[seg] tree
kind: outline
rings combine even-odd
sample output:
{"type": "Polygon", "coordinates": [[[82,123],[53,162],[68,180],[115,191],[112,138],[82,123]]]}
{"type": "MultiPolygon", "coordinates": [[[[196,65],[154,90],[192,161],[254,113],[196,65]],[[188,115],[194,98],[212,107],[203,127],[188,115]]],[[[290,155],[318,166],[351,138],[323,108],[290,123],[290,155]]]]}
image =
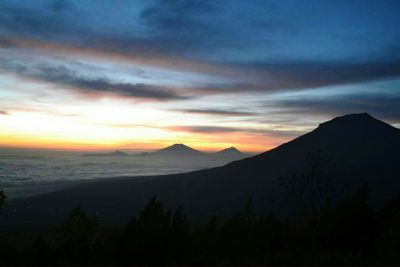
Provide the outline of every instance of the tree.
{"type": "Polygon", "coordinates": [[[217,218],[214,214],[210,219],[205,230],[197,232],[199,241],[200,239],[199,245],[199,249],[201,253],[197,253],[196,256],[200,254],[200,262],[204,265],[214,265],[218,263],[218,259],[220,259],[221,255],[220,251],[221,245],[221,239],[220,232],[217,226],[217,218]]]}
{"type": "Polygon", "coordinates": [[[400,197],[398,197],[388,202],[387,202],[383,209],[381,210],[379,218],[380,233],[378,242],[378,249],[381,256],[384,264],[391,265],[395,265],[399,263],[400,259],[399,250],[400,252],[400,197]]]}
{"type": "Polygon", "coordinates": [[[186,216],[183,211],[183,209],[181,206],[177,208],[172,217],[169,232],[168,243],[169,253],[168,253],[172,261],[172,264],[175,265],[188,264],[188,261],[192,258],[191,251],[191,245],[190,233],[191,235],[190,229],[190,225],[188,221],[186,216]]]}
{"type": "Polygon", "coordinates": [[[2,208],[5,203],[6,197],[6,196],[3,190],[0,190],[0,209],[2,208]]]}
{"type": "MultiPolygon", "coordinates": [[[[281,177],[281,182],[289,201],[292,201],[297,209],[298,215],[298,223],[297,227],[304,228],[302,229],[305,239],[309,238],[309,240],[304,240],[304,242],[309,244],[313,254],[316,254],[320,246],[319,242],[320,222],[318,216],[321,210],[327,202],[329,202],[333,196],[332,175],[331,170],[329,167],[330,160],[325,156],[320,149],[315,152],[307,154],[305,171],[300,174],[293,174],[290,176],[281,177]],[[304,233],[311,233],[308,235],[304,233]]],[[[304,246],[306,249],[307,245],[304,246]]]]}
{"type": "Polygon", "coordinates": [[[254,252],[255,229],[254,227],[256,219],[253,212],[252,199],[250,198],[245,204],[243,208],[226,222],[221,229],[223,250],[225,254],[229,264],[240,264],[249,263],[254,252]]]}
{"type": "Polygon", "coordinates": [[[83,208],[78,206],[70,212],[65,223],[57,230],[56,237],[59,251],[62,264],[87,264],[89,259],[89,255],[96,242],[98,221],[97,218],[89,216],[83,208]]]}
{"type": "Polygon", "coordinates": [[[321,227],[325,232],[324,237],[328,239],[324,243],[328,245],[327,250],[339,250],[352,253],[363,253],[364,258],[372,256],[375,250],[375,244],[377,236],[377,223],[375,213],[371,204],[369,191],[367,186],[363,186],[352,195],[344,199],[335,207],[330,211],[330,216],[326,218],[326,223],[321,227]]]}
{"type": "Polygon", "coordinates": [[[303,173],[286,176],[281,177],[281,184],[288,199],[294,203],[298,210],[303,215],[309,219],[314,217],[318,211],[333,195],[332,176],[331,169],[329,166],[329,162],[328,158],[324,156],[321,150],[314,152],[307,155],[305,171],[303,173]]]}
{"type": "Polygon", "coordinates": [[[157,196],[154,196],[140,213],[138,218],[132,218],[123,231],[118,242],[118,248],[117,255],[119,255],[119,260],[121,264],[126,265],[138,264],[141,265],[156,265],[165,264],[169,255],[168,254],[168,241],[171,219],[171,211],[164,212],[163,202],[157,200],[157,196]]]}
{"type": "Polygon", "coordinates": [[[20,256],[20,262],[25,265],[42,266],[46,266],[50,265],[51,257],[51,250],[47,243],[41,238],[43,237],[37,236],[31,245],[24,249],[23,257],[20,256]]]}

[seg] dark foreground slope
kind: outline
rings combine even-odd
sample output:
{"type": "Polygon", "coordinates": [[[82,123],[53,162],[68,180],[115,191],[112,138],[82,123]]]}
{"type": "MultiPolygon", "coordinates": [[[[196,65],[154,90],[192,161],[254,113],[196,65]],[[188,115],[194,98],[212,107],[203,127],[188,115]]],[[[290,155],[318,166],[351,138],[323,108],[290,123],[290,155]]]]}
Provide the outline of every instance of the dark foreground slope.
{"type": "Polygon", "coordinates": [[[3,224],[38,224],[58,222],[64,218],[65,214],[78,204],[108,222],[125,222],[141,208],[153,195],[157,195],[168,207],[183,205],[188,214],[194,216],[220,214],[229,214],[237,210],[248,198],[252,196],[255,209],[262,213],[273,210],[278,213],[289,209],[290,204],[286,197],[286,188],[282,186],[282,177],[308,172],[313,163],[313,158],[324,158],[321,177],[331,177],[335,196],[339,197],[351,192],[364,184],[368,184],[375,205],[381,205],[384,201],[400,194],[400,130],[373,118],[367,114],[356,114],[343,116],[321,124],[317,129],[292,141],[254,157],[234,162],[222,167],[187,173],[152,177],[123,178],[94,182],[47,194],[20,200],[10,201],[2,212],[3,224]]]}

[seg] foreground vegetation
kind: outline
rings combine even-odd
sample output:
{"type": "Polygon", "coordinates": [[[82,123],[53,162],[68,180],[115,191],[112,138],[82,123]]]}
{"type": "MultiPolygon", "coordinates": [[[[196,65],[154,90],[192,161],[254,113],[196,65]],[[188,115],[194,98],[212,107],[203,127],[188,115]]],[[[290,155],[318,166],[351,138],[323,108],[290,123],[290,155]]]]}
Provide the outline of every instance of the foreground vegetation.
{"type": "Polygon", "coordinates": [[[196,229],[190,225],[181,207],[173,212],[165,210],[162,203],[154,196],[138,216],[133,218],[125,225],[111,229],[104,229],[96,218],[88,215],[82,207],[75,208],[69,215],[65,222],[49,235],[34,236],[26,233],[9,238],[0,240],[0,264],[5,265],[238,265],[243,264],[250,265],[333,264],[362,265],[369,264],[400,264],[400,198],[390,201],[381,211],[375,212],[370,205],[368,190],[364,188],[333,206],[327,202],[313,214],[302,213],[290,220],[279,219],[272,214],[260,216],[253,213],[251,200],[236,214],[224,222],[219,222],[216,217],[211,218],[208,224],[196,229]]]}

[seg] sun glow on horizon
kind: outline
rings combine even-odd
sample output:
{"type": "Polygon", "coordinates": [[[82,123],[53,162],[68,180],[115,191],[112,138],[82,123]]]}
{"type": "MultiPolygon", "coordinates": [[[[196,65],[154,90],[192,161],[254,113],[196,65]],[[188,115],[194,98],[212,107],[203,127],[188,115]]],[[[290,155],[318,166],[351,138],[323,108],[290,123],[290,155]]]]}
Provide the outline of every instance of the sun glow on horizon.
{"type": "Polygon", "coordinates": [[[110,94],[95,94],[90,91],[86,93],[71,88],[67,90],[63,87],[55,88],[52,83],[24,78],[4,72],[1,86],[6,89],[0,91],[0,99],[2,103],[0,118],[0,146],[6,147],[35,148],[71,150],[104,150],[123,149],[137,151],[145,151],[157,149],[176,143],[184,143],[194,148],[206,151],[214,151],[234,146],[243,151],[254,153],[265,151],[289,140],[290,137],[267,133],[274,130],[274,125],[266,125],[247,119],[242,114],[238,113],[238,117],[229,114],[215,112],[215,114],[190,112],[185,111],[204,103],[225,108],[223,97],[212,95],[199,100],[189,100],[178,102],[149,101],[126,97],[120,97],[110,94]],[[177,110],[176,105],[182,106],[183,111],[177,110]],[[19,98],[18,104],[14,101],[19,98]]]}
{"type": "MultiPolygon", "coordinates": [[[[248,133],[239,131],[227,132],[197,132],[189,127],[196,128],[196,125],[204,124],[204,116],[195,116],[188,114],[154,108],[151,103],[133,104],[129,102],[112,99],[103,99],[98,102],[92,102],[80,99],[71,104],[61,103],[57,105],[44,105],[38,110],[26,108],[20,110],[16,109],[0,116],[0,146],[7,147],[58,149],[65,150],[103,150],[122,149],[142,151],[158,149],[176,143],[184,143],[194,148],[207,151],[214,151],[228,147],[234,146],[244,151],[255,153],[267,150],[285,141],[284,138],[264,136],[258,133],[248,133]]],[[[221,124],[216,123],[215,127],[221,124]]]]}
{"type": "Polygon", "coordinates": [[[166,127],[156,127],[122,124],[119,121],[112,124],[91,123],[87,124],[74,118],[52,116],[54,115],[35,114],[23,112],[15,113],[0,117],[0,146],[26,148],[36,148],[70,150],[84,151],[89,150],[104,150],[123,149],[135,151],[147,151],[161,148],[176,143],[183,143],[197,149],[208,151],[214,151],[228,147],[234,146],[241,150],[252,153],[265,151],[278,145],[287,140],[279,138],[270,138],[262,136],[257,137],[250,134],[242,133],[198,133],[182,132],[166,127]]]}

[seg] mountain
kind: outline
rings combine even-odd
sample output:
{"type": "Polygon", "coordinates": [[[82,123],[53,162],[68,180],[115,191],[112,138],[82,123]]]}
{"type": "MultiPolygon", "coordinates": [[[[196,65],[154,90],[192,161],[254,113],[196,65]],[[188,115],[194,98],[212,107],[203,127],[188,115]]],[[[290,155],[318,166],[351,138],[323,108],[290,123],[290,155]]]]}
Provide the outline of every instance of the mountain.
{"type": "Polygon", "coordinates": [[[111,157],[115,156],[117,157],[124,156],[128,156],[128,154],[119,150],[117,150],[111,153],[105,153],[89,154],[85,154],[82,156],[91,156],[100,157],[104,156],[106,157],[111,156],[111,157]]]}
{"type": "Polygon", "coordinates": [[[198,156],[203,154],[202,152],[194,149],[190,147],[183,144],[174,144],[172,145],[167,147],[147,154],[153,155],[172,156],[198,156]]]}
{"type": "Polygon", "coordinates": [[[220,151],[214,153],[214,155],[224,157],[244,157],[245,155],[245,154],[241,152],[237,149],[234,147],[231,147],[224,149],[220,151]]]}
{"type": "Polygon", "coordinates": [[[290,212],[294,205],[298,205],[303,199],[296,203],[288,197],[295,191],[302,197],[309,197],[307,190],[318,188],[312,195],[327,197],[332,194],[332,198],[337,199],[353,192],[361,186],[368,185],[371,195],[371,202],[378,207],[390,198],[400,195],[400,130],[363,113],[343,116],[321,124],[313,131],[280,146],[256,156],[236,161],[221,167],[186,173],[149,177],[135,177],[96,181],[51,193],[25,199],[10,201],[2,213],[3,221],[10,224],[21,223],[58,222],[63,219],[68,211],[79,204],[108,222],[125,222],[148,202],[152,196],[157,195],[167,206],[172,208],[182,205],[190,216],[230,215],[238,210],[248,198],[252,198],[255,211],[262,213],[274,212],[278,214],[290,212]],[[316,183],[311,186],[305,186],[311,174],[316,183]],[[296,185],[290,189],[287,185],[296,185]]]}
{"type": "Polygon", "coordinates": [[[111,153],[112,156],[126,156],[129,154],[126,154],[126,153],[119,150],[114,151],[116,152],[111,153]]]}
{"type": "Polygon", "coordinates": [[[175,144],[153,152],[146,152],[138,154],[138,156],[154,156],[173,157],[171,158],[180,157],[190,157],[194,156],[197,157],[201,156],[205,160],[212,160],[220,162],[224,164],[229,163],[230,161],[239,159],[247,157],[248,155],[241,152],[234,147],[227,148],[217,152],[213,153],[205,153],[201,151],[192,148],[183,144],[175,144]]]}

